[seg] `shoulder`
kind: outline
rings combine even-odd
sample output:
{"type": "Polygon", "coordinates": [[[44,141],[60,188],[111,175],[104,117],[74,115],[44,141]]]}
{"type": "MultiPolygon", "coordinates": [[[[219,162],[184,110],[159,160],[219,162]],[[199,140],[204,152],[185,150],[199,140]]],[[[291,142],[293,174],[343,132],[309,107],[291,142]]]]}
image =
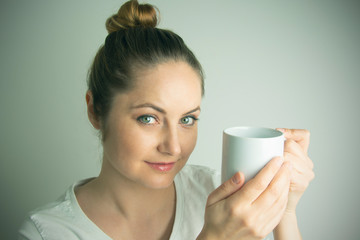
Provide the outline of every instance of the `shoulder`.
{"type": "Polygon", "coordinates": [[[34,222],[31,219],[29,215],[23,222],[18,232],[18,240],[24,240],[28,239],[35,240],[42,240],[41,234],[39,230],[36,226],[34,222]]]}
{"type": "Polygon", "coordinates": [[[205,166],[193,165],[188,164],[179,172],[178,177],[187,188],[191,188],[193,190],[200,190],[204,191],[208,194],[212,191],[219,185],[220,181],[220,176],[219,172],[215,170],[205,166]]]}
{"type": "Polygon", "coordinates": [[[44,235],[49,227],[54,225],[56,223],[58,229],[59,224],[59,220],[63,220],[69,212],[69,203],[65,198],[66,194],[56,201],[43,206],[32,211],[28,214],[21,226],[18,233],[19,235],[19,239],[45,239],[44,235]]]}
{"type": "MultiPolygon", "coordinates": [[[[18,232],[19,236],[19,239],[55,239],[59,236],[63,236],[66,239],[74,239],[75,236],[81,236],[82,228],[88,224],[85,217],[77,203],[75,194],[74,193],[74,188],[87,180],[76,182],[71,186],[67,190],[58,200],[31,211],[25,219],[18,232]]],[[[91,226],[88,226],[91,230],[91,226]]]]}
{"type": "Polygon", "coordinates": [[[62,224],[72,218],[74,214],[71,206],[70,189],[68,189],[65,194],[55,201],[33,210],[30,212],[28,214],[19,230],[19,239],[46,239],[45,237],[46,233],[49,228],[58,229],[60,231],[62,224]]]}
{"type": "Polygon", "coordinates": [[[37,220],[43,220],[68,218],[72,218],[73,217],[75,213],[73,208],[74,204],[73,200],[74,200],[75,195],[74,194],[74,187],[80,183],[82,181],[75,183],[67,189],[63,195],[62,195],[56,200],[33,210],[28,214],[29,218],[35,222],[35,224],[37,220]]]}

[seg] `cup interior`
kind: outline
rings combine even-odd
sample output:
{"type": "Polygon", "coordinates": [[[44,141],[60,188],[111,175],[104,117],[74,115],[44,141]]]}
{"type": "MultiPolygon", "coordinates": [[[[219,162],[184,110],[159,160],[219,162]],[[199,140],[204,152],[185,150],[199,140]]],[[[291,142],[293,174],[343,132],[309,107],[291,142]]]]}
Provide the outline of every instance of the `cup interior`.
{"type": "Polygon", "coordinates": [[[283,133],[277,130],[269,128],[257,127],[233,127],[224,130],[225,134],[226,134],[237,137],[246,138],[271,138],[278,137],[283,135],[283,133]]]}

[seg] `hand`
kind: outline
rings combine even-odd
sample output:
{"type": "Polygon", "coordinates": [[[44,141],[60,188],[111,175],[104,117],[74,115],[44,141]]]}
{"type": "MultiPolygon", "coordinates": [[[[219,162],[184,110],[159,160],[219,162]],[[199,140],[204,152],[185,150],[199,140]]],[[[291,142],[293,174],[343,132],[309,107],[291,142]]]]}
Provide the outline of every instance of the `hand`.
{"type": "Polygon", "coordinates": [[[277,129],[283,132],[286,139],[284,147],[284,158],[285,162],[291,162],[293,166],[293,170],[291,176],[291,181],[289,194],[289,198],[286,210],[286,212],[294,213],[297,205],[301,197],[311,181],[315,177],[313,170],[314,165],[312,161],[308,156],[308,150],[310,139],[310,132],[306,130],[298,129],[281,129],[277,129]]]}
{"type": "Polygon", "coordinates": [[[291,163],[283,163],[283,158],[277,157],[269,162],[256,176],[243,186],[245,179],[243,174],[239,172],[211,193],[208,198],[205,214],[205,221],[203,229],[197,239],[238,240],[262,239],[274,229],[280,221],[287,205],[287,201],[290,183],[291,163]]]}

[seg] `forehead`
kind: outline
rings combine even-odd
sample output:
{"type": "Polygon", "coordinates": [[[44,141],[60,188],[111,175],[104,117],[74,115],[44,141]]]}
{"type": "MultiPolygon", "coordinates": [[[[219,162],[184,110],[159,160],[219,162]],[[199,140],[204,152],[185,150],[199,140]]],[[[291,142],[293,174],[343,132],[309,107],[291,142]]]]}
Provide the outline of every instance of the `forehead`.
{"type": "Polygon", "coordinates": [[[199,74],[188,64],[182,61],[170,61],[164,63],[158,64],[154,67],[150,67],[140,70],[135,73],[135,87],[138,90],[149,87],[162,87],[172,89],[169,87],[185,87],[194,88],[201,87],[201,80],[199,74]]]}
{"type": "Polygon", "coordinates": [[[159,64],[155,67],[142,70],[136,73],[135,85],[129,92],[122,94],[126,100],[127,104],[142,104],[148,102],[160,105],[164,108],[175,108],[180,110],[184,109],[185,110],[196,107],[200,105],[202,92],[201,87],[201,79],[197,72],[193,70],[193,68],[184,62],[174,62],[173,61],[159,64]]]}

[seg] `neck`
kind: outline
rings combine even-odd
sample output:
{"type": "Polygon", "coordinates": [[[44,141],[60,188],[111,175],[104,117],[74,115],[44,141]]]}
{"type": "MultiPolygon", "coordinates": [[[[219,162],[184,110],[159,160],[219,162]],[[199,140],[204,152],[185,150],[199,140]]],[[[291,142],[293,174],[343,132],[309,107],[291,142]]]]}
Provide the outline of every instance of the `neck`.
{"type": "Polygon", "coordinates": [[[137,183],[130,181],[122,176],[111,167],[106,165],[105,160],[99,177],[76,189],[76,193],[79,204],[87,216],[101,229],[109,236],[114,239],[169,239],[175,218],[176,202],[175,186],[173,182],[169,187],[162,189],[152,189],[137,183]]]}
{"type": "Polygon", "coordinates": [[[175,209],[176,194],[175,193],[175,186],[173,182],[169,187],[161,189],[153,189],[139,184],[128,179],[121,175],[105,162],[103,162],[103,167],[98,177],[90,183],[93,190],[101,199],[105,206],[109,207],[116,212],[129,221],[133,221],[137,222],[152,219],[156,216],[166,215],[174,213],[175,209]]]}

